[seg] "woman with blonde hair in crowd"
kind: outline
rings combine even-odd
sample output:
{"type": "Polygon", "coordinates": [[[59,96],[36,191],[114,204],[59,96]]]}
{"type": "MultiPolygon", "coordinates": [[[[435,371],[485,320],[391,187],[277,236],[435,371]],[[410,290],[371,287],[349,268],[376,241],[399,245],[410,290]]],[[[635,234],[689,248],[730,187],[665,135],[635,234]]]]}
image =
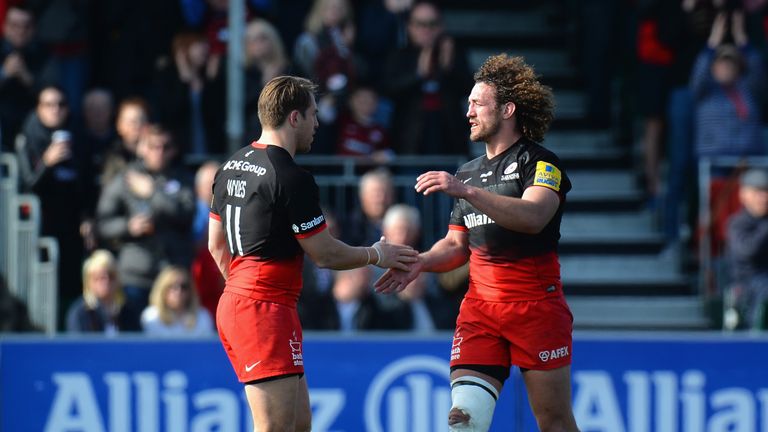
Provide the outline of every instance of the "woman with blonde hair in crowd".
{"type": "Polygon", "coordinates": [[[112,253],[102,248],[93,252],[85,261],[83,265],[83,292],[82,297],[74,302],[68,311],[66,326],[68,332],[100,332],[110,335],[122,332],[140,331],[139,313],[126,304],[121,284],[118,277],[116,261],[112,253]]]}
{"type": "Polygon", "coordinates": [[[146,334],[157,336],[206,336],[214,334],[213,322],[208,311],[201,307],[196,293],[192,286],[190,275],[186,269],[176,266],[170,266],[163,269],[156,278],[150,294],[150,304],[141,315],[141,324],[146,334]]]}
{"type": "Polygon", "coordinates": [[[244,46],[245,82],[246,94],[245,101],[247,137],[258,137],[261,133],[261,128],[258,116],[258,98],[265,84],[275,77],[292,73],[290,62],[287,56],[283,42],[276,28],[267,20],[260,18],[252,19],[247,25],[244,34],[244,46]]]}

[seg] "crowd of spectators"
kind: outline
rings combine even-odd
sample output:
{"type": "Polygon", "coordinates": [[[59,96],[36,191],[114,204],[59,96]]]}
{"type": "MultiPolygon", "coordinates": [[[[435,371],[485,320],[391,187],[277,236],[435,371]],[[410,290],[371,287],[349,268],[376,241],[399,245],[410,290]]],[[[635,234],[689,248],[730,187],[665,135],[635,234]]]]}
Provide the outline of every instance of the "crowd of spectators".
{"type": "MultiPolygon", "coordinates": [[[[60,314],[72,330],[99,321],[98,329],[138,329],[137,324],[120,314],[138,316],[152,306],[165,325],[174,326],[150,294],[161,272],[168,267],[185,270],[183,285],[196,287],[196,297],[187,296],[189,304],[208,313],[188,320],[198,327],[213,318],[223,282],[205,247],[210,184],[218,162],[227,152],[225,129],[228,0],[129,1],[9,0],[0,2],[0,151],[18,155],[21,191],[35,193],[42,203],[42,235],[55,237],[60,244],[59,282],[60,314]],[[103,278],[120,280],[118,286],[101,288],[88,275],[96,258],[103,278]]],[[[312,153],[366,158],[374,168],[360,179],[359,206],[338,216],[338,236],[353,244],[371,244],[386,230],[387,211],[396,207],[398,218],[412,222],[420,215],[397,205],[390,172],[382,168],[396,155],[444,154],[469,156],[471,151],[463,108],[473,81],[464,46],[446,32],[440,3],[420,0],[247,0],[247,22],[244,33],[245,144],[260,134],[256,101],[265,83],[279,74],[305,75],[318,83],[319,126],[312,153]]],[[[608,84],[618,68],[607,63],[605,52],[621,43],[612,36],[634,32],[627,51],[633,53],[629,84],[636,90],[627,109],[638,122],[643,159],[638,173],[652,209],[660,212],[668,246],[680,243],[679,226],[696,225],[688,180],[698,158],[722,155],[745,156],[766,154],[763,140],[766,6],[765,0],[648,0],[624,3],[594,0],[581,3],[555,2],[565,12],[577,10],[584,85],[589,95],[585,127],[613,127],[608,84]],[[617,22],[636,23],[624,30],[617,22]]],[[[326,302],[339,319],[314,319],[317,328],[378,328],[355,317],[359,310],[368,310],[368,317],[391,312],[412,318],[383,320],[417,328],[443,328],[444,316],[423,319],[439,298],[454,307],[467,277],[462,272],[414,282],[418,286],[396,299],[370,298],[371,269],[338,273],[310,267],[305,269],[306,301],[326,302]],[[359,308],[373,301],[372,309],[359,308]]],[[[712,185],[714,198],[721,195],[717,179],[712,185]]],[[[733,175],[718,172],[726,182],[733,175]]],[[[724,234],[726,219],[719,221],[724,234]]]]}

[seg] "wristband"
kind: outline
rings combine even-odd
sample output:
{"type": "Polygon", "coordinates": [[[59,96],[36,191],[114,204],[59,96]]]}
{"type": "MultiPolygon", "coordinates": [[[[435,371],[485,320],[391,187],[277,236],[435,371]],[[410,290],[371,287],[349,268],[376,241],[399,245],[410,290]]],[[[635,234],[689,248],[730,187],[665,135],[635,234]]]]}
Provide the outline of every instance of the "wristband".
{"type": "Polygon", "coordinates": [[[371,263],[371,261],[370,248],[366,247],[363,249],[365,249],[367,256],[366,265],[372,264],[371,263]]]}
{"type": "Polygon", "coordinates": [[[382,252],[378,243],[374,243],[372,246],[374,250],[376,250],[378,257],[376,263],[373,265],[379,266],[381,266],[380,265],[382,258],[382,252]]]}

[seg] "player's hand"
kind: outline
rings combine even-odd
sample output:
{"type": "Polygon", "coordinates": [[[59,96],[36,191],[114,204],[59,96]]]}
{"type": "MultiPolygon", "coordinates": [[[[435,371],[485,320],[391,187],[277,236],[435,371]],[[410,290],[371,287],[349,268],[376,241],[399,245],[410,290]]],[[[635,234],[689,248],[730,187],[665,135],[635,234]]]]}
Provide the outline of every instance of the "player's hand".
{"type": "Polygon", "coordinates": [[[380,241],[374,243],[373,247],[379,255],[379,259],[376,265],[382,268],[396,268],[405,271],[409,270],[409,264],[417,261],[418,252],[411,247],[410,246],[398,245],[387,243],[385,238],[382,236],[380,241]]]}
{"type": "Polygon", "coordinates": [[[417,179],[415,190],[419,193],[423,193],[425,196],[437,192],[443,192],[454,198],[461,198],[465,196],[469,187],[447,172],[441,171],[430,171],[420,175],[417,179]]]}
{"type": "Polygon", "coordinates": [[[374,284],[374,289],[377,293],[386,294],[394,294],[399,292],[406,288],[409,284],[419,276],[422,268],[422,262],[419,260],[411,264],[409,270],[390,269],[381,276],[374,284]]]}

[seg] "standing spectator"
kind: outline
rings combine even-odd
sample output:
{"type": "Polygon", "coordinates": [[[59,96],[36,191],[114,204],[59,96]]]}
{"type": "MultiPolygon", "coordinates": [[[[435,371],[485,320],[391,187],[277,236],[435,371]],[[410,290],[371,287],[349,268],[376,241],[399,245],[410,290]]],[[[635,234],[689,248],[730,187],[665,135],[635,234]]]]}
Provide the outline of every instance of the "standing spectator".
{"type": "Polygon", "coordinates": [[[79,272],[84,252],[80,233],[81,223],[87,219],[86,209],[87,203],[84,185],[87,180],[83,178],[82,162],[85,158],[80,137],[73,131],[69,116],[68,105],[63,90],[49,85],[40,92],[36,110],[29,115],[16,142],[16,150],[19,163],[22,190],[35,194],[40,199],[42,222],[40,234],[56,238],[59,245],[59,301],[63,316],[69,303],[79,295],[81,284],[79,272]]]}
{"type": "Polygon", "coordinates": [[[227,142],[224,131],[225,115],[225,75],[223,71],[222,58],[218,55],[210,55],[208,43],[203,35],[192,33],[178,33],[173,41],[171,61],[161,63],[156,74],[153,105],[159,121],[171,130],[183,154],[187,156],[205,157],[216,154],[223,154],[227,142]]]}
{"type": "Polygon", "coordinates": [[[34,108],[36,87],[39,83],[42,72],[47,59],[47,55],[40,45],[33,42],[34,30],[34,20],[30,11],[18,6],[10,6],[3,22],[2,37],[0,44],[0,151],[12,151],[13,141],[29,111],[34,108]]]}
{"type": "Polygon", "coordinates": [[[662,180],[659,170],[664,139],[666,106],[668,101],[671,68],[676,54],[660,40],[660,22],[666,8],[676,6],[664,0],[645,1],[638,5],[638,19],[636,47],[637,63],[635,68],[637,85],[636,110],[642,121],[643,180],[649,207],[655,210],[662,180]]]}
{"type": "Polygon", "coordinates": [[[742,176],[739,196],[743,209],[731,217],[728,222],[726,245],[732,280],[730,291],[729,305],[732,309],[726,313],[724,324],[728,329],[743,328],[766,329],[766,309],[768,298],[768,170],[754,168],[749,170],[742,176]]]}
{"type": "Polygon", "coordinates": [[[111,182],[114,177],[121,173],[131,163],[136,159],[136,148],[148,122],[148,108],[146,102],[139,98],[130,98],[121,102],[117,114],[116,124],[117,138],[105,156],[100,181],[102,186],[111,182]]]}
{"type": "Polygon", "coordinates": [[[353,245],[368,244],[378,241],[381,236],[381,226],[382,220],[387,210],[393,203],[395,196],[394,185],[391,173],[383,167],[366,172],[361,178],[359,184],[359,199],[360,205],[349,214],[344,225],[343,235],[346,242],[353,245]]]}
{"type": "Polygon", "coordinates": [[[363,58],[368,67],[368,79],[379,89],[387,78],[385,74],[386,68],[386,62],[392,52],[405,46],[407,41],[407,26],[408,16],[413,0],[367,0],[358,8],[357,19],[357,41],[356,46],[359,53],[363,58]]]}
{"type": "Polygon", "coordinates": [[[150,296],[150,305],[141,313],[141,324],[145,333],[151,336],[214,336],[213,322],[208,311],[200,306],[198,298],[187,271],[180,267],[168,266],[161,271],[154,282],[150,296]]]}
{"type": "Polygon", "coordinates": [[[140,311],[135,310],[126,301],[117,272],[117,265],[113,255],[108,251],[101,249],[93,252],[85,261],[82,268],[83,287],[82,297],[72,304],[67,314],[66,327],[68,332],[95,332],[111,335],[121,332],[136,332],[141,330],[139,319],[140,311]]]}
{"type": "Polygon", "coordinates": [[[245,31],[245,86],[246,90],[245,101],[246,138],[251,139],[260,135],[261,129],[258,117],[258,98],[265,84],[275,77],[290,74],[291,66],[285,51],[284,45],[275,27],[264,19],[258,18],[249,22],[245,31]]]}
{"type": "MultiPolygon", "coordinates": [[[[731,14],[720,13],[714,21],[708,47],[701,51],[694,66],[690,83],[695,105],[695,159],[722,156],[733,156],[742,157],[764,155],[765,151],[762,134],[762,97],[764,86],[765,68],[761,52],[749,44],[744,26],[744,13],[737,10],[731,14]],[[736,46],[722,43],[729,26],[736,46]]],[[[718,255],[723,249],[727,218],[740,207],[735,192],[736,175],[730,175],[721,169],[712,173],[711,184],[702,186],[709,187],[711,198],[712,226],[701,228],[711,230],[712,251],[718,255]]]]}
{"type": "MultiPolygon", "coordinates": [[[[211,49],[211,53],[215,56],[222,56],[226,54],[229,36],[228,31],[228,22],[229,0],[179,0],[182,6],[183,15],[188,25],[196,29],[202,30],[211,49]]],[[[273,0],[247,0],[245,3],[247,7],[246,11],[248,19],[252,11],[258,13],[262,14],[270,9],[273,0]]]]}
{"type": "Polygon", "coordinates": [[[108,89],[96,88],[86,92],[83,102],[83,152],[87,159],[83,162],[85,186],[87,194],[89,215],[93,214],[100,190],[101,182],[101,172],[104,165],[104,159],[116,137],[114,126],[114,104],[112,96],[108,89]]]}
{"type": "Polygon", "coordinates": [[[113,93],[115,100],[121,101],[130,97],[148,98],[156,63],[167,54],[168,48],[175,33],[184,26],[180,0],[161,1],[151,0],[111,0],[107,1],[89,1],[90,16],[89,53],[91,69],[91,85],[109,88],[113,93]]]}
{"type": "Polygon", "coordinates": [[[195,176],[196,207],[192,233],[195,251],[195,255],[191,265],[191,274],[201,305],[209,312],[211,317],[215,320],[219,297],[223,291],[225,282],[207,247],[208,233],[208,222],[212,197],[212,189],[214,178],[220,163],[209,161],[202,164],[198,169],[195,176]]]}
{"type": "Polygon", "coordinates": [[[97,209],[97,224],[99,235],[118,251],[118,268],[128,301],[139,311],[146,307],[151,286],[160,269],[165,265],[190,266],[192,256],[191,227],[195,208],[194,193],[184,173],[171,166],[176,150],[170,134],[159,126],[150,125],[138,145],[138,159],[129,165],[123,173],[117,176],[102,190],[97,209]]]}
{"type": "Polygon", "coordinates": [[[373,87],[359,86],[351,92],[348,101],[349,110],[341,117],[339,127],[339,136],[336,153],[345,156],[356,156],[367,157],[378,163],[385,163],[394,157],[387,129],[377,123],[374,117],[378,102],[378,95],[373,87]]]}
{"type": "Polygon", "coordinates": [[[86,86],[89,80],[89,58],[88,60],[90,10],[88,1],[80,0],[25,0],[25,5],[29,7],[37,19],[36,38],[47,46],[51,54],[50,61],[56,76],[56,82],[63,90],[70,104],[70,110],[73,117],[79,118],[81,111],[81,104],[86,86]]]}
{"type": "Polygon", "coordinates": [[[351,6],[348,0],[314,0],[313,6],[306,18],[305,25],[305,31],[297,38],[294,48],[294,63],[302,75],[309,77],[314,77],[316,59],[323,49],[334,44],[346,45],[343,39],[343,33],[345,26],[353,21],[351,6]]]}
{"type": "Polygon", "coordinates": [[[693,69],[690,83],[695,103],[696,143],[695,147],[697,157],[763,155],[765,151],[762,139],[762,114],[760,98],[765,74],[765,68],[761,54],[757,49],[749,45],[744,26],[744,16],[742,12],[734,12],[731,16],[731,28],[736,46],[722,43],[726,34],[728,15],[720,13],[714,22],[708,45],[699,55],[693,69]]]}
{"type": "Polygon", "coordinates": [[[454,40],[444,33],[441,14],[436,4],[428,1],[417,1],[411,10],[408,26],[409,44],[393,54],[388,63],[385,83],[387,95],[394,101],[393,135],[394,151],[398,154],[468,154],[467,132],[462,126],[466,124],[462,117],[463,105],[471,85],[471,78],[463,51],[457,47],[454,40]]]}
{"type": "Polygon", "coordinates": [[[353,50],[355,30],[350,2],[346,0],[315,0],[313,7],[306,19],[306,31],[300,35],[294,48],[294,63],[301,74],[318,82],[321,96],[318,101],[318,114],[319,126],[313,146],[314,152],[332,154],[337,140],[338,117],[341,107],[345,106],[348,87],[354,84],[363,66],[353,50]]]}
{"type": "Polygon", "coordinates": [[[679,254],[682,250],[680,235],[680,225],[691,219],[690,214],[686,217],[681,217],[681,211],[690,208],[691,197],[685,191],[695,190],[694,183],[695,176],[688,176],[679,174],[693,170],[694,126],[694,102],[689,82],[696,57],[707,42],[715,12],[713,2],[693,0],[662,1],[664,11],[659,23],[660,41],[674,52],[674,59],[670,69],[669,80],[670,89],[667,101],[666,127],[667,161],[666,190],[663,209],[663,224],[667,245],[664,252],[665,256],[679,254]]]}

